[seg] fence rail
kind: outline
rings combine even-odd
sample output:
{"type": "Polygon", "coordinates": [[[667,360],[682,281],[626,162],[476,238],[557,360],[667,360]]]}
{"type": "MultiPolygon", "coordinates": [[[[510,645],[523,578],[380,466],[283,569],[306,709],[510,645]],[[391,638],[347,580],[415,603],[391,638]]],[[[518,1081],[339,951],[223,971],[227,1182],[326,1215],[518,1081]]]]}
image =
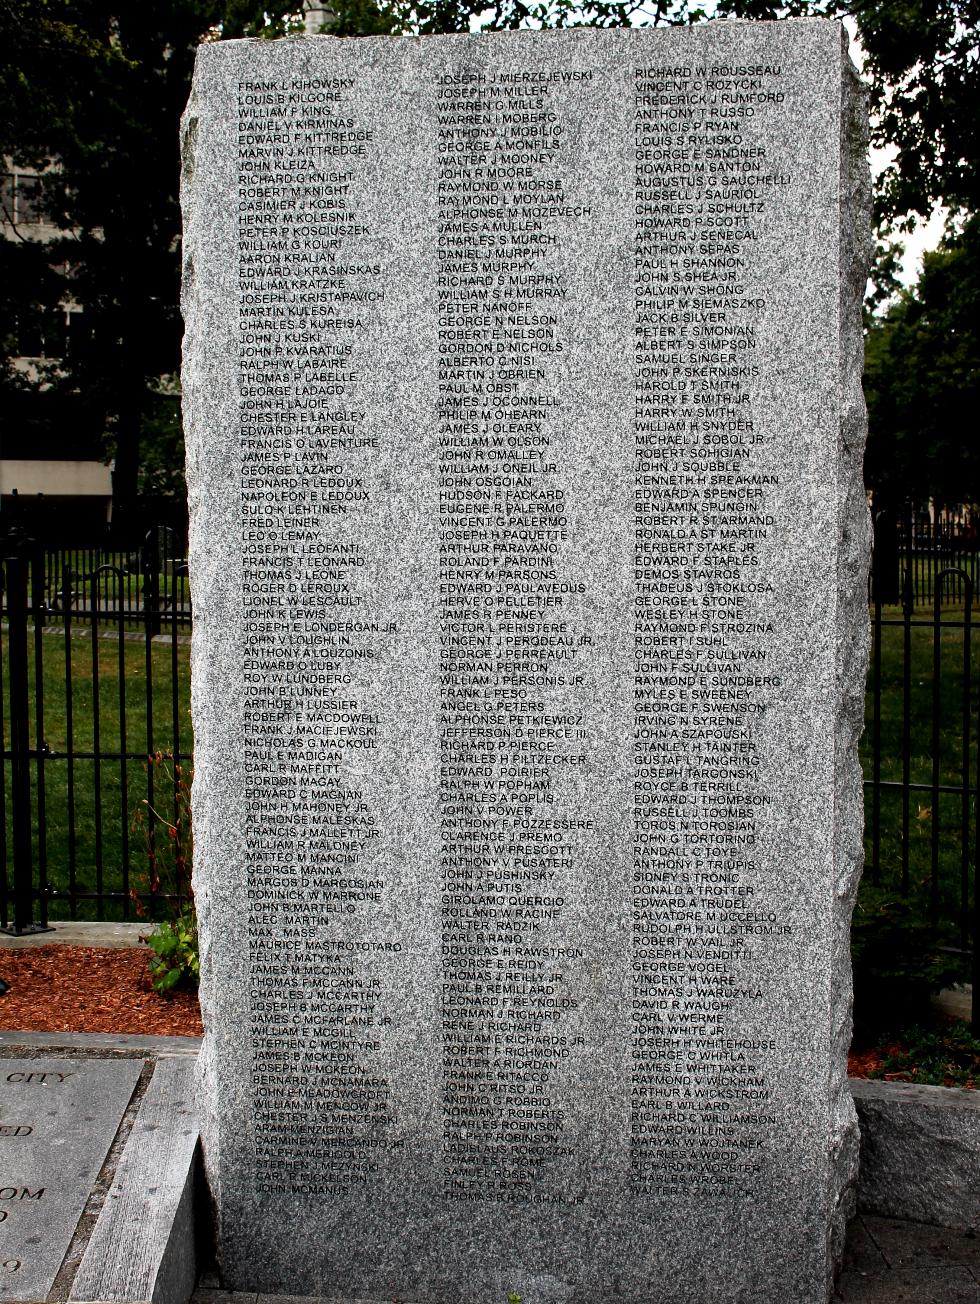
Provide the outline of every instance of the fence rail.
{"type": "Polygon", "coordinates": [[[45,616],[49,623],[68,616],[77,623],[122,619],[127,629],[144,630],[148,621],[156,635],[176,625],[179,631],[191,632],[191,606],[186,560],[176,552],[177,537],[164,526],[150,530],[138,547],[130,549],[91,548],[50,550],[39,553],[43,570],[41,593],[45,616]]]}
{"type": "Polygon", "coordinates": [[[875,518],[876,560],[870,584],[870,600],[880,599],[884,604],[902,603],[917,608],[932,608],[937,598],[944,604],[961,604],[964,599],[966,581],[970,580],[974,596],[980,581],[980,531],[972,519],[933,519],[923,514],[882,511],[875,518]]]}
{"type": "MultiPolygon", "coordinates": [[[[18,931],[64,918],[131,918],[140,911],[155,913],[179,895],[179,885],[157,876],[154,819],[134,830],[134,811],[155,811],[162,820],[176,820],[180,803],[180,767],[191,761],[188,646],[192,615],[184,562],[173,534],[154,528],[138,548],[127,551],[45,551],[19,539],[6,541],[2,609],[0,724],[4,739],[0,784],[0,916],[18,931]],[[146,759],[170,757],[177,771],[146,759]]],[[[973,528],[878,518],[876,552],[869,591],[873,638],[862,755],[866,803],[866,888],[911,903],[930,927],[932,940],[980,990],[980,820],[977,813],[980,772],[980,639],[974,635],[980,578],[973,528]]],[[[973,1022],[980,1028],[980,1001],[973,1022]]]]}

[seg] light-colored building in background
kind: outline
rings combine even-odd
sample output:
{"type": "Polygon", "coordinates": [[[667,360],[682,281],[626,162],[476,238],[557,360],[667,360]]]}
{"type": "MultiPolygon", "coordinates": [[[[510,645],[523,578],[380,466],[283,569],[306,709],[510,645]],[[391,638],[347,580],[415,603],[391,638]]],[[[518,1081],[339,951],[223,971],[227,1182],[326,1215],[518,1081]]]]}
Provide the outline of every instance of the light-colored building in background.
{"type": "MultiPolygon", "coordinates": [[[[107,524],[110,518],[112,497],[112,467],[91,455],[90,440],[78,438],[70,429],[63,429],[48,440],[39,437],[16,413],[5,415],[0,433],[0,526],[28,522],[33,528],[53,510],[81,515],[90,525],[107,524]]],[[[44,392],[44,369],[56,368],[84,332],[84,312],[79,305],[67,300],[43,322],[12,322],[17,352],[13,365],[44,392]]],[[[45,203],[45,174],[18,167],[4,158],[0,172],[0,236],[7,241],[48,242],[62,233],[50,220],[45,203]]]]}

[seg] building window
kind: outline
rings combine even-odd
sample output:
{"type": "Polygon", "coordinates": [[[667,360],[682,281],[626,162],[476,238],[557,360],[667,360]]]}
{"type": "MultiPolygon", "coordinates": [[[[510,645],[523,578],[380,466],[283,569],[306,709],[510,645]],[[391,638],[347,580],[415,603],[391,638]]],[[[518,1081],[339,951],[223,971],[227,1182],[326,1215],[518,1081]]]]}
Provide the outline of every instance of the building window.
{"type": "MultiPolygon", "coordinates": [[[[70,313],[60,307],[34,314],[15,317],[16,354],[25,359],[57,361],[69,354],[69,321],[72,316],[83,316],[82,312],[70,313]]],[[[73,353],[77,353],[84,345],[84,330],[76,327],[73,353]]]]}
{"type": "Polygon", "coordinates": [[[43,180],[40,176],[17,173],[2,173],[0,177],[0,204],[4,221],[14,225],[36,225],[46,221],[43,202],[43,180]]]}
{"type": "Polygon", "coordinates": [[[18,222],[25,224],[38,224],[44,220],[43,201],[43,183],[40,177],[35,176],[15,175],[15,206],[18,222]]]}

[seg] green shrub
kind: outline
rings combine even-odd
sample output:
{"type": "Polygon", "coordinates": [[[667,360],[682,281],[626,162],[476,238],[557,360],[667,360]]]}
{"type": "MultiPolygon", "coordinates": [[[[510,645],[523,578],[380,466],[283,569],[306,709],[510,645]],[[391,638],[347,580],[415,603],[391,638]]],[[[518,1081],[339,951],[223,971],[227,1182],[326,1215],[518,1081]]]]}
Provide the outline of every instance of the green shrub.
{"type": "Polygon", "coordinates": [[[858,1044],[869,1045],[888,1031],[924,1023],[928,1017],[931,995],[966,978],[965,958],[942,950],[934,928],[916,906],[913,898],[877,887],[866,881],[861,887],[852,922],[851,943],[854,977],[854,1005],[855,1039],[858,1044]]]}
{"type": "Polygon", "coordinates": [[[163,921],[144,939],[153,951],[149,964],[152,985],[159,994],[167,994],[179,988],[198,989],[200,968],[196,913],[193,904],[188,904],[171,921],[163,921]]]}
{"type": "Polygon", "coordinates": [[[954,1020],[944,1028],[931,1030],[915,1027],[905,1034],[905,1046],[899,1047],[882,1044],[878,1048],[882,1056],[882,1067],[873,1071],[868,1075],[873,1078],[900,1078],[910,1082],[953,1087],[971,1086],[980,1081],[980,1039],[974,1037],[968,1025],[963,1020],[954,1020]]]}
{"type": "MultiPolygon", "coordinates": [[[[157,752],[147,758],[147,767],[159,772],[161,791],[172,793],[172,818],[167,818],[146,799],[142,800],[134,813],[133,826],[145,839],[147,859],[146,886],[151,897],[160,896],[176,903],[170,918],[159,922],[151,933],[143,938],[153,951],[148,965],[152,984],[157,993],[166,994],[180,988],[198,989],[200,968],[197,921],[191,881],[193,852],[190,795],[190,777],[169,752],[157,752]]],[[[138,915],[146,916],[146,909],[142,895],[134,887],[130,894],[138,915]]]]}

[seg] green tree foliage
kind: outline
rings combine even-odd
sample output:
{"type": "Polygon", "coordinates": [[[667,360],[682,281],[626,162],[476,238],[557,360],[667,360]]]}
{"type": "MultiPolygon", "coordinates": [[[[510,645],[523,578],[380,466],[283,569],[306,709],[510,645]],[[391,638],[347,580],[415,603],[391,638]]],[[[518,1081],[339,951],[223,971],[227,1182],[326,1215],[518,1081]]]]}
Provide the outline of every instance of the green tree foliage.
{"type": "MultiPolygon", "coordinates": [[[[866,341],[866,390],[870,416],[865,480],[874,491],[876,505],[900,510],[906,505],[968,506],[980,502],[980,449],[972,432],[977,408],[977,372],[980,362],[978,255],[980,251],[980,49],[978,45],[979,4],[972,0],[871,0],[853,9],[867,59],[874,143],[892,148],[895,159],[877,180],[875,202],[878,227],[886,242],[890,229],[909,229],[917,218],[927,218],[936,206],[945,206],[960,234],[950,234],[939,251],[925,256],[921,276],[914,290],[901,294],[884,316],[871,320],[866,341]]],[[[896,285],[888,280],[887,255],[873,281],[877,309],[887,304],[896,285]]]]}
{"type": "MultiPolygon", "coordinates": [[[[132,502],[137,492],[141,445],[146,441],[180,459],[178,405],[161,390],[160,379],[178,370],[182,327],[179,314],[179,119],[188,95],[197,44],[217,36],[283,35],[296,28],[296,14],[284,3],[260,6],[239,0],[147,0],[123,6],[110,0],[0,0],[0,152],[16,166],[44,171],[44,206],[56,238],[40,241],[28,227],[14,227],[14,239],[0,241],[0,402],[8,447],[30,447],[35,426],[49,452],[71,441],[86,452],[101,446],[116,459],[116,504],[132,502]],[[60,317],[67,302],[81,306],[67,352],[50,328],[43,353],[60,361],[29,378],[12,361],[60,317]]],[[[156,476],[156,489],[169,478],[156,476]]]]}
{"type": "Polygon", "coordinates": [[[869,411],[869,439],[865,476],[879,503],[895,507],[934,498],[941,506],[952,507],[980,502],[980,444],[974,433],[980,402],[980,216],[972,216],[958,235],[949,236],[936,252],[924,254],[922,274],[913,290],[903,292],[895,304],[871,324],[867,335],[865,387],[869,411]]]}
{"type": "Polygon", "coordinates": [[[876,192],[876,215],[880,228],[928,217],[938,204],[962,214],[978,211],[980,190],[980,44],[978,40],[980,5],[977,0],[796,0],[778,5],[761,0],[720,0],[718,13],[755,20],[799,16],[847,17],[853,20],[865,57],[864,74],[869,84],[873,145],[894,150],[896,159],[879,180],[876,192]]]}
{"type": "Polygon", "coordinates": [[[897,157],[878,183],[877,212],[882,222],[903,222],[914,216],[927,217],[938,204],[954,212],[980,212],[980,46],[977,39],[980,4],[972,0],[874,0],[852,7],[862,44],[867,54],[866,74],[870,79],[874,144],[894,147],[897,157]]]}
{"type": "MultiPolygon", "coordinates": [[[[16,238],[3,244],[4,270],[22,291],[7,320],[16,323],[6,340],[5,397],[26,385],[10,364],[10,352],[24,352],[26,318],[52,316],[66,300],[81,306],[86,338],[73,340],[61,367],[43,369],[38,403],[84,395],[84,404],[63,403],[59,409],[85,446],[104,431],[114,442],[123,496],[135,492],[136,452],[150,384],[176,365],[180,336],[174,244],[179,227],[173,179],[178,157],[174,130],[201,27],[195,4],[133,5],[116,14],[99,0],[5,0],[0,11],[0,111],[4,154],[17,166],[52,170],[45,177],[44,206],[58,236],[42,242],[28,228],[15,228],[16,238]],[[44,271],[29,291],[32,269],[44,271]]],[[[20,420],[30,407],[4,402],[4,409],[20,420]]],[[[45,347],[45,354],[57,357],[61,349],[45,347]]],[[[23,447],[23,430],[16,431],[16,444],[23,447]]]]}

